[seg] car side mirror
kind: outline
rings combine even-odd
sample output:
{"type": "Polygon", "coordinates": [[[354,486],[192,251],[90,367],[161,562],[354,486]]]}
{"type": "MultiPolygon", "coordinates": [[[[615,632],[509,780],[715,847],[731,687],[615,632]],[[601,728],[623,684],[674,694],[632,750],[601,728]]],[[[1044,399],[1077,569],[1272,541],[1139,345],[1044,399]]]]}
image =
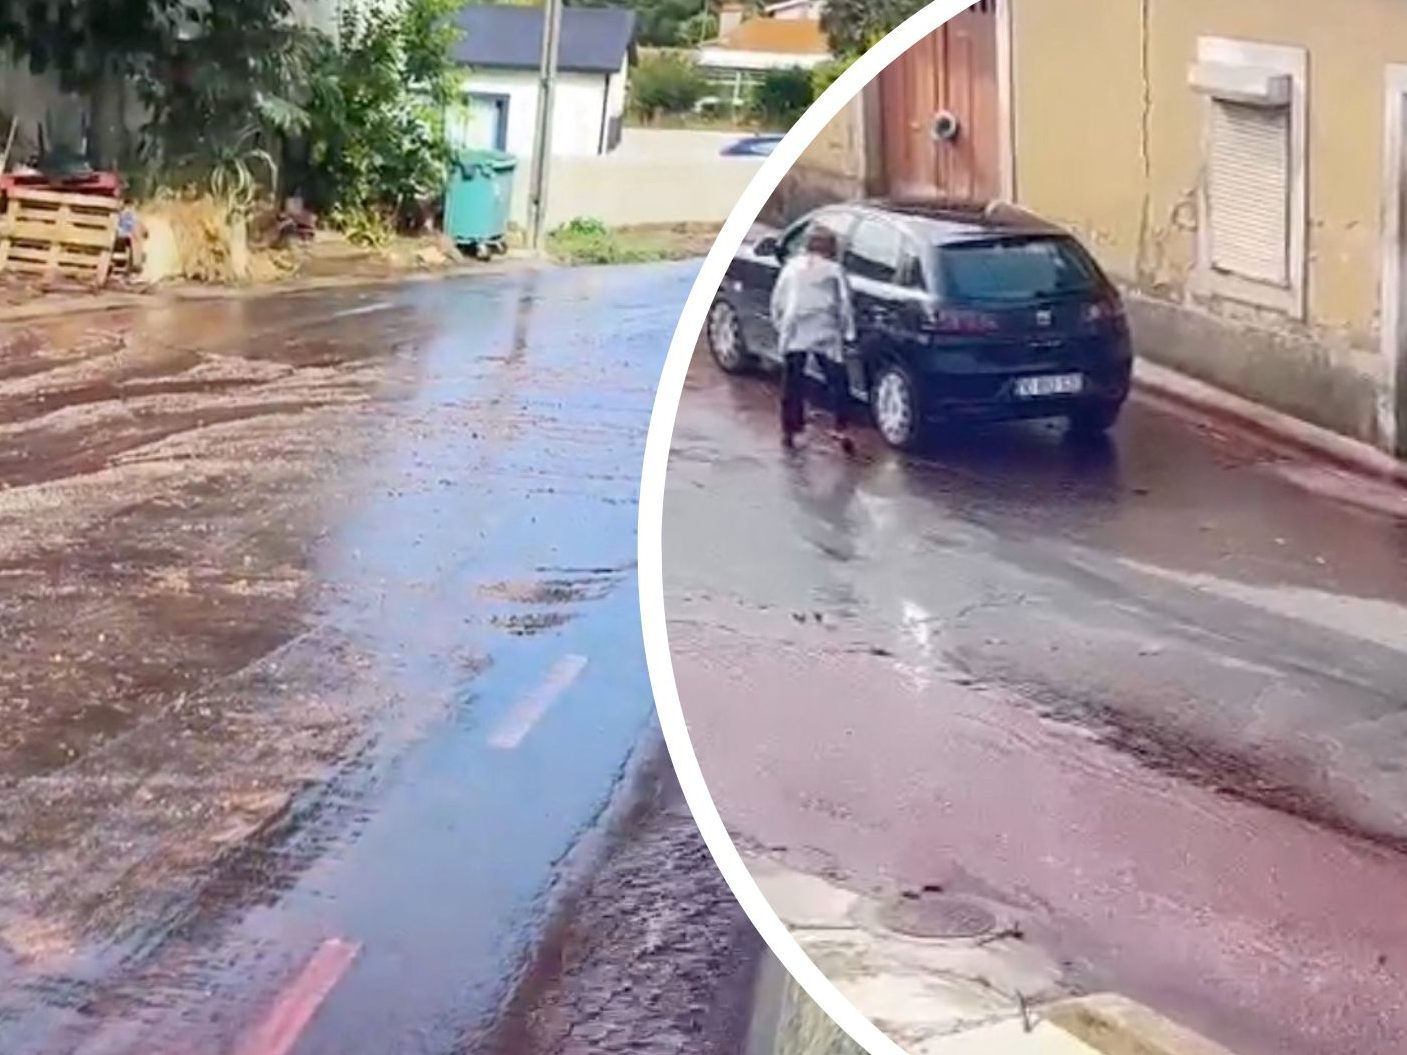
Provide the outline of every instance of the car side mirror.
{"type": "Polygon", "coordinates": [[[782,255],[780,244],[776,238],[771,236],[766,236],[759,240],[755,247],[755,251],[757,255],[780,259],[782,255]]]}

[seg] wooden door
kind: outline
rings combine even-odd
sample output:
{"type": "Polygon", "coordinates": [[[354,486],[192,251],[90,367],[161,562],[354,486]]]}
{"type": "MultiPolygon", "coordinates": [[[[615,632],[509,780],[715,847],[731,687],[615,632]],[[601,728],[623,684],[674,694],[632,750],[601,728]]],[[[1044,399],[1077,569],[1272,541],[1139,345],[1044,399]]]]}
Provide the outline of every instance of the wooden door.
{"type": "Polygon", "coordinates": [[[898,58],[879,77],[886,193],[895,198],[949,198],[987,201],[1000,195],[999,124],[996,47],[996,0],[979,0],[898,58]],[[950,139],[941,139],[935,130],[938,116],[946,111],[958,118],[958,132],[950,139]]]}

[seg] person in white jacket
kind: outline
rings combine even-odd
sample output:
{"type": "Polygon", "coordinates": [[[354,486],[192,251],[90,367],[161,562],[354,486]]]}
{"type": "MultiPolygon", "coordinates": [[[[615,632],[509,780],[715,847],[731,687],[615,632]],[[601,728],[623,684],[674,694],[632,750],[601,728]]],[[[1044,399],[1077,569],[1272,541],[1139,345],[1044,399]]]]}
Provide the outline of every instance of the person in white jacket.
{"type": "Polygon", "coordinates": [[[808,360],[814,355],[825,378],[827,398],[834,425],[834,435],[848,453],[854,446],[846,433],[848,425],[849,384],[846,363],[847,348],[857,339],[850,286],[838,259],[838,239],[833,231],[817,223],[808,230],[804,250],[784,264],[771,297],[771,314],[784,364],[781,401],[781,424],[783,443],[790,448],[805,425],[805,379],[808,360]]]}

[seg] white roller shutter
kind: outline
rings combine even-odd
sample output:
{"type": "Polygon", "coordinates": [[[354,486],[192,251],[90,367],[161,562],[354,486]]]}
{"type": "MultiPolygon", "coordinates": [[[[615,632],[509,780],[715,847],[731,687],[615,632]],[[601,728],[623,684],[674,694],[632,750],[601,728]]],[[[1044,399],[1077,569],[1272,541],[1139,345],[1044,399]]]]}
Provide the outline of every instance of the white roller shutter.
{"type": "Polygon", "coordinates": [[[1263,107],[1215,99],[1211,105],[1211,139],[1208,198],[1211,265],[1217,270],[1280,286],[1288,285],[1290,164],[1290,110],[1284,107],[1263,107]]]}

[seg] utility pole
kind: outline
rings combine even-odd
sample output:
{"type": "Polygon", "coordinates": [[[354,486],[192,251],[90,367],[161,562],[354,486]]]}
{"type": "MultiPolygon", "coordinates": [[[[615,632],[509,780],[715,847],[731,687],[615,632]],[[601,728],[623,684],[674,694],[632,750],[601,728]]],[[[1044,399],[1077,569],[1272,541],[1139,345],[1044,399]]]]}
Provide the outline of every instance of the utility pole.
{"type": "Polygon", "coordinates": [[[532,162],[529,206],[530,246],[535,251],[541,248],[545,224],[556,82],[557,78],[563,5],[563,0],[544,0],[543,37],[541,55],[536,129],[532,162]]]}

